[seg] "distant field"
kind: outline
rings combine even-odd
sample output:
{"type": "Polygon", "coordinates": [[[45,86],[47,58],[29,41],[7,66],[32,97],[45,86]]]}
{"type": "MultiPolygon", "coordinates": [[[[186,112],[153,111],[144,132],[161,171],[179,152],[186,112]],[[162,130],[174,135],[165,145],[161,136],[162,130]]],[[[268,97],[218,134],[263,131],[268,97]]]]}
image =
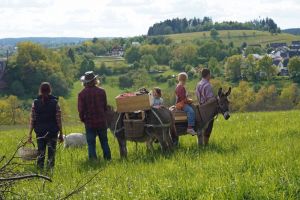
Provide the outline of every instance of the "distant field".
{"type": "MultiPolygon", "coordinates": [[[[246,42],[248,44],[260,44],[264,46],[269,43],[276,42],[285,42],[290,43],[295,40],[300,40],[300,36],[293,35],[291,34],[283,33],[275,35],[271,35],[269,32],[265,32],[252,30],[225,30],[221,31],[218,31],[220,35],[219,35],[221,40],[226,43],[228,43],[231,41],[236,45],[241,45],[242,42],[246,42]]],[[[178,34],[166,35],[166,36],[171,38],[176,41],[191,40],[198,39],[205,40],[209,40],[211,39],[209,30],[206,32],[202,32],[186,33],[178,34]]]]}
{"type": "MultiPolygon", "coordinates": [[[[113,160],[105,163],[102,159],[95,163],[88,163],[87,158],[87,149],[69,149],[65,150],[59,146],[53,183],[46,183],[36,180],[24,181],[17,185],[15,191],[21,194],[23,199],[58,199],[58,195],[64,195],[73,189],[79,181],[85,181],[98,171],[103,170],[83,191],[71,199],[166,199],[248,199],[300,199],[300,111],[290,111],[288,112],[252,113],[234,114],[227,122],[220,116],[216,121],[210,146],[206,148],[198,148],[196,144],[196,137],[186,136],[180,138],[180,147],[173,152],[165,155],[161,154],[157,145],[154,153],[146,152],[145,145],[139,144],[136,149],[134,143],[129,143],[129,156],[127,160],[120,160],[117,142],[109,133],[109,142],[111,146],[113,160]]],[[[15,127],[0,129],[0,155],[6,154],[10,155],[16,147],[18,142],[27,132],[27,128],[15,127]]],[[[65,127],[66,133],[84,131],[83,124],[65,127]]],[[[27,162],[23,167],[29,170],[34,170],[34,162],[27,162]]],[[[98,141],[97,148],[98,155],[102,155],[98,141]]],[[[11,195],[9,199],[13,199],[11,195]]]]}
{"type": "Polygon", "coordinates": [[[100,67],[102,63],[103,62],[104,62],[106,66],[111,67],[119,66],[120,65],[124,65],[125,61],[126,60],[122,57],[112,57],[106,56],[102,56],[100,57],[96,57],[94,60],[94,64],[95,62],[96,67],[100,67]]]}

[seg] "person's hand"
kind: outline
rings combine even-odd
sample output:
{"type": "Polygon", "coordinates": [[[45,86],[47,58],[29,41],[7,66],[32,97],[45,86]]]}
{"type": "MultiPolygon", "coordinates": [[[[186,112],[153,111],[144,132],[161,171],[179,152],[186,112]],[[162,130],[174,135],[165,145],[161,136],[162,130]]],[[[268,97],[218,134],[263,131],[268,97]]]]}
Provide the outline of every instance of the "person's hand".
{"type": "Polygon", "coordinates": [[[64,141],[63,135],[64,134],[60,133],[58,139],[60,143],[63,143],[64,141]]]}
{"type": "Polygon", "coordinates": [[[27,143],[32,143],[32,135],[29,135],[27,141],[27,143]]]}

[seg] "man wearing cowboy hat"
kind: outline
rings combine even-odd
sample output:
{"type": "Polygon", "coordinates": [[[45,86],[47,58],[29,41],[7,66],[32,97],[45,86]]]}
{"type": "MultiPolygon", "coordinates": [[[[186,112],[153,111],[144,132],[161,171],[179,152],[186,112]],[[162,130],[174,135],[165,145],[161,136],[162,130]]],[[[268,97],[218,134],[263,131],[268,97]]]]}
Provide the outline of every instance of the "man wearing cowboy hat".
{"type": "Polygon", "coordinates": [[[83,82],[84,88],[78,95],[78,110],[80,119],[85,125],[87,142],[88,144],[88,153],[89,159],[97,159],[96,150],[96,137],[99,136],[99,138],[103,152],[104,159],[109,160],[111,159],[111,155],[110,148],[108,143],[107,132],[106,117],[105,113],[107,108],[107,101],[106,94],[105,90],[96,86],[99,82],[97,78],[99,75],[95,75],[93,71],[88,71],[79,79],[83,82]]]}

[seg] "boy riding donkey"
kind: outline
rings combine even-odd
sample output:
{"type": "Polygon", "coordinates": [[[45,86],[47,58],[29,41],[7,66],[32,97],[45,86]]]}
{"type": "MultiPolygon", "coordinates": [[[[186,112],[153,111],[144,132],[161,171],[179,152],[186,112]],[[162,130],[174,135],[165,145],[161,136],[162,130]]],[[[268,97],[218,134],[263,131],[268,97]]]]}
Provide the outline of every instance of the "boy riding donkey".
{"type": "MultiPolygon", "coordinates": [[[[211,77],[210,70],[205,68],[201,71],[202,79],[197,85],[196,90],[196,95],[198,99],[200,105],[204,104],[214,97],[212,86],[211,87],[210,81],[211,77]]],[[[200,133],[202,137],[198,137],[200,138],[199,144],[203,145],[207,145],[209,141],[209,140],[213,127],[214,120],[211,120],[208,124],[207,128],[205,129],[200,133]]]]}

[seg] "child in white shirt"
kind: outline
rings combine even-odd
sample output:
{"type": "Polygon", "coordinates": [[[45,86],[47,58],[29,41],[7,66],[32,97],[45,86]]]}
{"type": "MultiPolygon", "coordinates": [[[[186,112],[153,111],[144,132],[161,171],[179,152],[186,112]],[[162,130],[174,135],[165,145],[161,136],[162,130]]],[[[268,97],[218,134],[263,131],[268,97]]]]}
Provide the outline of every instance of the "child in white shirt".
{"type": "Polygon", "coordinates": [[[157,108],[161,107],[162,105],[163,107],[163,100],[162,96],[161,89],[157,87],[155,87],[154,89],[153,87],[152,93],[153,97],[152,104],[151,106],[157,108]]]}

